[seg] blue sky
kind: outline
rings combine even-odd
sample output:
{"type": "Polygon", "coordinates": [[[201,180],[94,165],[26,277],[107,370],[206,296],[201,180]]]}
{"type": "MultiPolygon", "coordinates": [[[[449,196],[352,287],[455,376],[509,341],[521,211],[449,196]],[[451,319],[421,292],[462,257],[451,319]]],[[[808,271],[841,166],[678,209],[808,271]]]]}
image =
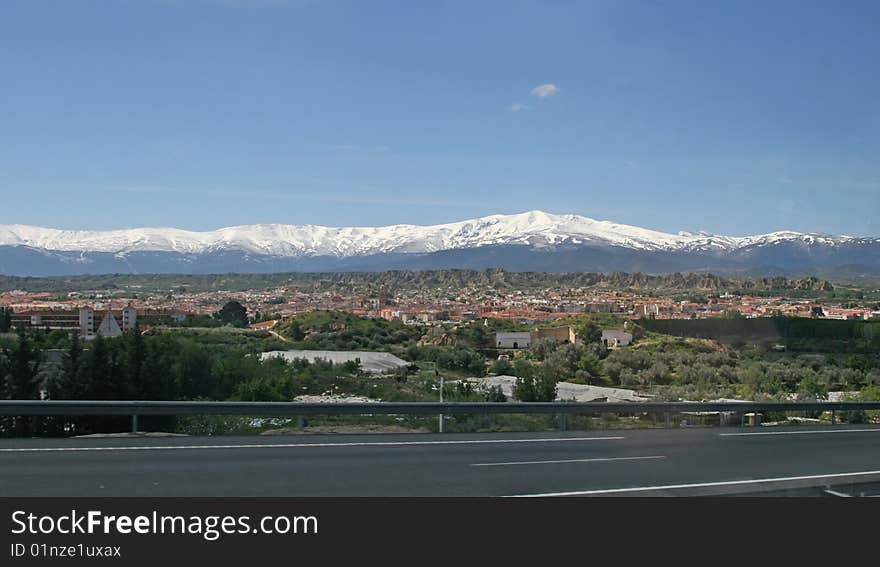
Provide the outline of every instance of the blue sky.
{"type": "Polygon", "coordinates": [[[549,1],[137,0],[6,0],[0,4],[0,222],[97,229],[166,225],[200,230],[238,224],[277,223],[341,225],[430,224],[533,209],[585,215],[668,231],[699,230],[738,235],[788,229],[880,236],[880,33],[880,3],[869,1],[549,1]]]}

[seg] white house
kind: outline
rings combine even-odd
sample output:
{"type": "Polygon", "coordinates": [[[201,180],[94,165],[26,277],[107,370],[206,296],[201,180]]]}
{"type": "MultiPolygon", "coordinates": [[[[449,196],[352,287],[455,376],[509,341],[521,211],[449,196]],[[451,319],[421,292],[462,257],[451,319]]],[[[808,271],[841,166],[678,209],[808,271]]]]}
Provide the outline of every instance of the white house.
{"type": "Polygon", "coordinates": [[[495,344],[497,348],[507,348],[516,349],[529,348],[531,343],[531,333],[527,332],[500,332],[495,334],[495,344]]]}
{"type": "Polygon", "coordinates": [[[623,331],[613,330],[602,330],[602,341],[606,347],[611,348],[621,347],[630,345],[633,338],[631,334],[623,331]]]}

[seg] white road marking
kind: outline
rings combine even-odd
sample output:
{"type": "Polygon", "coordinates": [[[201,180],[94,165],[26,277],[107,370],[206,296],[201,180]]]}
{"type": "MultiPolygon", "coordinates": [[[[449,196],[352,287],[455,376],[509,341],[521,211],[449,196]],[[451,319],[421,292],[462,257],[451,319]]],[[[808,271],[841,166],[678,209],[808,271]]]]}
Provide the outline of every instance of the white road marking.
{"type": "Polygon", "coordinates": [[[871,432],[880,433],[880,428],[873,428],[869,429],[848,429],[826,430],[820,430],[780,431],[750,432],[746,433],[721,433],[720,436],[750,436],[773,435],[788,435],[811,434],[838,433],[850,433],[871,432]]]}
{"type": "Polygon", "coordinates": [[[569,496],[600,495],[605,494],[646,492],[679,489],[743,485],[776,483],[789,481],[845,478],[874,475],[880,475],[880,470],[856,472],[784,477],[744,480],[695,483],[685,484],[606,489],[578,491],[513,495],[513,497],[536,497],[569,496]]]}
{"type": "Polygon", "coordinates": [[[539,438],[535,439],[505,439],[426,441],[368,442],[314,443],[266,444],[191,445],[165,446],[128,446],[106,447],[36,447],[14,448],[0,448],[0,453],[39,452],[113,451],[173,450],[208,449],[279,448],[339,447],[360,447],[405,446],[488,444],[529,443],[549,443],[595,441],[624,440],[624,436],[608,436],[604,437],[539,438]]]}
{"type": "Polygon", "coordinates": [[[600,462],[623,461],[662,459],[667,457],[659,456],[645,456],[627,457],[605,458],[588,458],[580,459],[558,460],[530,461],[504,462],[476,463],[471,464],[470,466],[479,467],[507,466],[520,465],[550,464],[567,463],[581,463],[600,462]]]}

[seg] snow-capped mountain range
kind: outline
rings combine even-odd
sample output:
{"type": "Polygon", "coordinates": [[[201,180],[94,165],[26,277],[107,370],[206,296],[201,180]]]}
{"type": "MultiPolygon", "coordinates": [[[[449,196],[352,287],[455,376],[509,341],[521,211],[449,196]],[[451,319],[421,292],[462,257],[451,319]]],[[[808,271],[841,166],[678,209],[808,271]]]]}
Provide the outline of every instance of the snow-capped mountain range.
{"type": "Polygon", "coordinates": [[[104,231],[61,230],[22,225],[0,225],[0,273],[17,274],[93,273],[106,270],[148,272],[261,271],[459,267],[503,267],[509,269],[544,269],[548,271],[596,271],[638,268],[644,271],[677,271],[683,269],[725,269],[724,265],[739,270],[766,266],[784,271],[792,264],[792,258],[778,258],[780,250],[795,256],[795,266],[833,265],[835,252],[841,265],[863,264],[880,267],[880,239],[784,231],[760,235],[736,237],[684,232],[672,234],[569,214],[555,214],[535,211],[509,215],[493,215],[476,219],[430,226],[406,225],[337,228],[309,225],[260,224],[224,228],[203,233],[170,228],[144,228],[104,231]]]}
{"type": "Polygon", "coordinates": [[[834,245],[859,240],[853,237],[784,231],[754,236],[732,237],[683,232],[672,234],[569,214],[564,215],[532,211],[513,215],[493,215],[471,220],[430,226],[404,225],[335,228],[311,225],[262,224],[230,227],[207,232],[198,232],[169,228],[143,228],[103,231],[60,230],[22,225],[0,225],[0,246],[26,246],[43,250],[124,253],[140,251],[158,251],[194,254],[233,250],[276,256],[329,256],[344,257],[385,253],[421,253],[499,245],[553,246],[563,244],[602,244],[641,250],[730,250],[752,245],[763,245],[789,241],[834,245]]]}

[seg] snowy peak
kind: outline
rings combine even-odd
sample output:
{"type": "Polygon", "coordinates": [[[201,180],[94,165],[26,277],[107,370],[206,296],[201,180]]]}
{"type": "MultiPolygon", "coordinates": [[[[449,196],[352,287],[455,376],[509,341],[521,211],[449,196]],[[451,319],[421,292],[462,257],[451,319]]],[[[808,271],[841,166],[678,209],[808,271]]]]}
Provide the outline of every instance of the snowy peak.
{"type": "Polygon", "coordinates": [[[143,228],[103,231],[62,230],[21,225],[0,225],[0,246],[19,246],[52,251],[79,252],[102,252],[123,255],[132,252],[174,252],[184,254],[201,254],[222,251],[235,251],[263,255],[287,257],[329,256],[343,258],[388,253],[427,253],[495,245],[521,245],[536,249],[564,246],[606,246],[647,251],[726,251],[785,243],[833,246],[856,240],[876,242],[880,240],[786,231],[754,236],[736,237],[719,236],[701,232],[682,232],[672,234],[570,214],[551,214],[540,210],[508,215],[492,215],[476,219],[431,226],[405,224],[382,227],[331,227],[308,225],[263,224],[229,227],[207,232],[188,231],[171,228],[143,228]]]}

